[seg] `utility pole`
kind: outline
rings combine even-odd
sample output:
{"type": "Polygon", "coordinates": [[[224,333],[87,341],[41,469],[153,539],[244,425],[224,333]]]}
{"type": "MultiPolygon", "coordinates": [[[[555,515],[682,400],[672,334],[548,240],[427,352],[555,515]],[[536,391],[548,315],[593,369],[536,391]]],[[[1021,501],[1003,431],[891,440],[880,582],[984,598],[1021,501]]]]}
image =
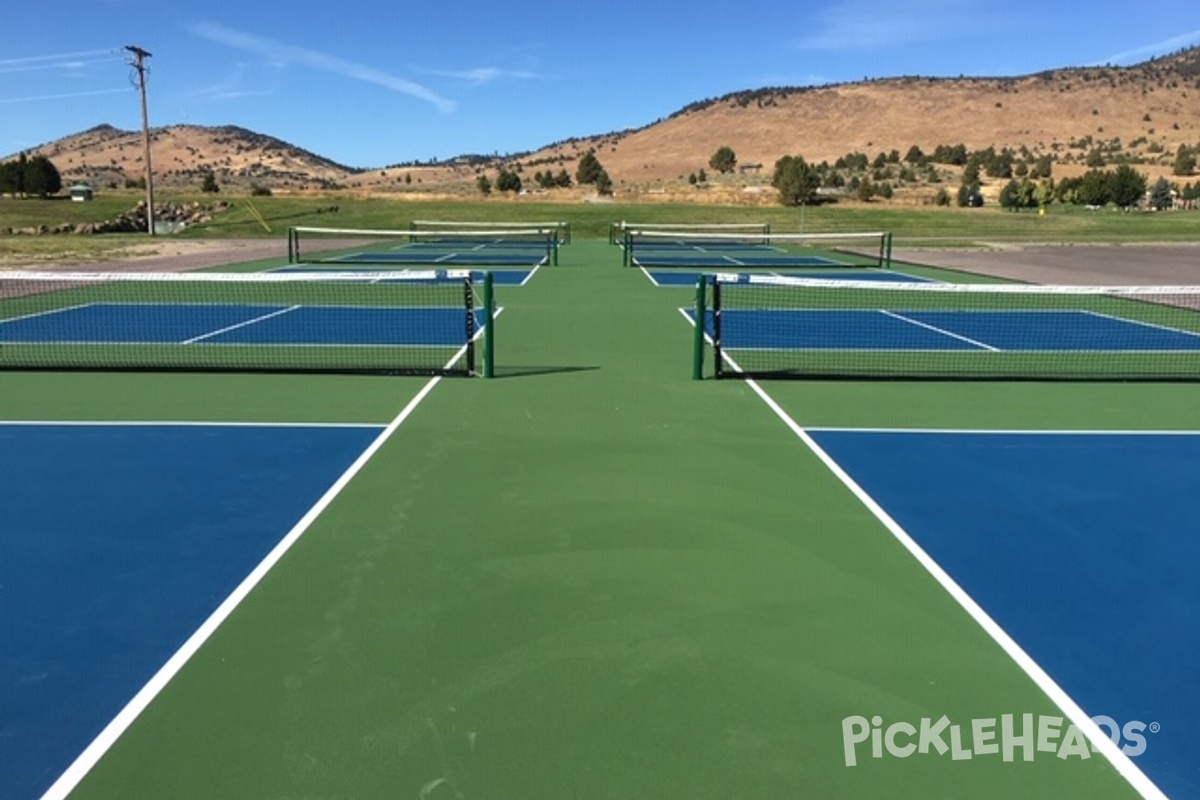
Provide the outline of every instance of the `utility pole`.
{"type": "Polygon", "coordinates": [[[147,196],[147,216],[148,232],[150,236],[155,236],[155,219],[153,185],[146,91],[146,72],[145,59],[151,57],[151,53],[137,46],[127,46],[123,48],[131,54],[130,65],[136,70],[138,79],[141,107],[143,142],[145,167],[145,180],[147,196]]]}

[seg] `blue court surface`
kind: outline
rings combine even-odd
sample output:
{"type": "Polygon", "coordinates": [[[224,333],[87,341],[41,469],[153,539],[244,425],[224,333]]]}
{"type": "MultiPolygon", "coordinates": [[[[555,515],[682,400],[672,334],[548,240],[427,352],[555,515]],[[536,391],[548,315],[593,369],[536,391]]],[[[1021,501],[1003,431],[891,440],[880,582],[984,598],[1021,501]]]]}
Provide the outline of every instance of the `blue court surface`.
{"type": "MultiPolygon", "coordinates": [[[[722,346],[731,349],[896,350],[957,351],[1010,351],[1175,352],[1200,350],[1200,334],[1082,311],[1039,311],[775,310],[729,310],[722,310],[722,346]]],[[[706,315],[706,332],[713,335],[713,320],[711,312],[706,315]]]]}
{"type": "Polygon", "coordinates": [[[204,424],[0,424],[0,505],[4,510],[0,558],[0,797],[10,800],[37,799],[354,462],[382,430],[377,426],[267,426],[204,424]]]}
{"type": "MultiPolygon", "coordinates": [[[[1200,636],[1200,584],[1195,574],[1200,558],[1200,536],[1195,535],[1200,514],[1200,435],[1194,433],[817,430],[809,431],[817,443],[1007,632],[1090,717],[1110,717],[1120,729],[1114,737],[1138,767],[1171,798],[1200,797],[1200,636]]],[[[1030,711],[996,708],[995,715],[1030,711]]]]}
{"type": "MultiPolygon", "coordinates": [[[[92,303],[0,322],[0,342],[19,343],[328,345],[454,345],[466,342],[464,308],[392,308],[361,306],[274,306],[231,304],[152,304],[92,303]]],[[[482,311],[475,311],[477,329],[485,319],[482,311]]]]}
{"type": "MultiPolygon", "coordinates": [[[[492,277],[494,286],[525,286],[541,267],[535,267],[531,269],[510,269],[488,270],[492,277]]],[[[361,271],[365,273],[377,272],[381,270],[378,265],[372,268],[361,266],[340,266],[336,264],[313,265],[295,265],[274,269],[269,271],[289,273],[298,272],[304,273],[319,272],[352,272],[361,271]]],[[[439,278],[446,278],[445,270],[401,270],[401,272],[411,272],[416,276],[435,276],[439,278]]],[[[482,283],[484,271],[471,271],[472,280],[478,285],[482,283]]]]}
{"type": "MultiPolygon", "coordinates": [[[[805,279],[866,281],[890,283],[921,283],[938,282],[931,279],[894,271],[869,268],[842,268],[835,271],[789,271],[785,273],[768,272],[759,274],[776,275],[783,277],[805,279]]],[[[695,287],[699,278],[702,273],[642,269],[648,278],[657,286],[682,286],[695,287]]],[[[745,279],[747,275],[740,275],[739,279],[745,279]]]]}

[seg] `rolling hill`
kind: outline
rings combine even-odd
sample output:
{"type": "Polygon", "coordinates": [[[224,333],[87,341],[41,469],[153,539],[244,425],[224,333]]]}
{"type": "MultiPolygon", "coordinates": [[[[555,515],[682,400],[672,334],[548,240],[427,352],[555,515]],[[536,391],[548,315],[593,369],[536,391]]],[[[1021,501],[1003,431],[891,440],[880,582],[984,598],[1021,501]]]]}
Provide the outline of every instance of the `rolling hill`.
{"type": "MultiPolygon", "coordinates": [[[[435,165],[400,165],[356,170],[267,135],[236,127],[167,126],[152,130],[156,184],[197,187],[204,171],[212,169],[221,185],[268,187],[276,191],[350,190],[362,192],[475,193],[475,178],[503,166],[520,170],[530,187],[535,171],[565,169],[572,174],[581,154],[593,149],[612,178],[618,194],[630,197],[698,192],[687,177],[708,168],[709,156],[722,145],[736,151],[740,168],[729,176],[710,175],[709,194],[753,194],[769,182],[772,164],[784,154],[799,154],[812,162],[833,161],[849,153],[905,153],[914,145],[928,153],[939,145],[965,144],[968,149],[1009,148],[1030,157],[1051,156],[1055,175],[1077,174],[1092,151],[1099,151],[1108,163],[1129,162],[1149,173],[1169,175],[1179,146],[1200,147],[1200,48],[1193,48],[1133,66],[1065,68],[1019,77],[971,78],[898,77],[827,86],[760,88],[696,102],[663,119],[637,129],[576,138],[547,145],[531,152],[493,158],[463,157],[435,165]]],[[[87,180],[100,187],[121,185],[143,174],[141,134],[104,125],[34,148],[57,164],[66,182],[87,180]]],[[[921,196],[922,187],[909,187],[911,196],[921,196]]]]}

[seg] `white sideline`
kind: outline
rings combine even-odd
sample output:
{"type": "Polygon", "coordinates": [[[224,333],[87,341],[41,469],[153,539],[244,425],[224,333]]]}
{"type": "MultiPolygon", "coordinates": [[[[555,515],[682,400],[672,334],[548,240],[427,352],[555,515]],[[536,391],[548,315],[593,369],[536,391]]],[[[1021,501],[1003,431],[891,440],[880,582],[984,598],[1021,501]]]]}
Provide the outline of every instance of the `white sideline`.
{"type": "MultiPolygon", "coordinates": [[[[1147,800],[1170,800],[1049,675],[868,493],[753,379],[742,379],[787,427],[900,543],[918,562],[1088,739],[1093,751],[1102,754],[1139,795],[1147,800]]],[[[683,316],[695,325],[687,309],[679,308],[683,316]]],[[[727,359],[736,370],[741,371],[731,359],[727,359]]]]}
{"type": "MultiPolygon", "coordinates": [[[[80,754],[42,796],[42,800],[64,800],[137,718],[307,530],[312,524],[415,410],[441,380],[441,375],[429,380],[415,396],[312,507],[164,664],[80,754]]],[[[449,363],[454,364],[465,351],[465,346],[449,363]]]]}

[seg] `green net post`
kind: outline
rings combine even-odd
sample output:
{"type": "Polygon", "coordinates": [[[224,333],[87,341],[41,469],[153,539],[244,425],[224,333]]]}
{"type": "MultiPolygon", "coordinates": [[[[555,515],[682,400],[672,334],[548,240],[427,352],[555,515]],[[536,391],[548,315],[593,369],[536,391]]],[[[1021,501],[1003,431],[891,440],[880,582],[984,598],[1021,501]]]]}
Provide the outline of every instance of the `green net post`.
{"type": "Polygon", "coordinates": [[[706,296],[706,278],[705,274],[700,274],[697,280],[694,309],[694,319],[695,323],[693,349],[693,369],[692,374],[693,380],[703,380],[704,352],[704,336],[706,296]]]}
{"type": "Polygon", "coordinates": [[[551,243],[552,257],[552,266],[559,266],[559,248],[558,235],[557,231],[552,231],[551,243]]]}
{"type": "Polygon", "coordinates": [[[631,247],[631,235],[629,231],[625,231],[623,235],[622,265],[628,267],[631,263],[631,257],[630,253],[631,247]]]}
{"type": "Polygon", "coordinates": [[[287,233],[287,245],[288,263],[291,264],[297,263],[295,241],[295,231],[294,227],[289,227],[287,233]]]}
{"type": "Polygon", "coordinates": [[[483,297],[484,317],[482,371],[482,378],[494,378],[494,310],[493,277],[491,271],[485,271],[483,275],[483,286],[482,291],[483,297]]]}
{"type": "Polygon", "coordinates": [[[893,236],[891,232],[885,233],[885,238],[883,268],[890,269],[892,265],[892,258],[893,236]]]}

